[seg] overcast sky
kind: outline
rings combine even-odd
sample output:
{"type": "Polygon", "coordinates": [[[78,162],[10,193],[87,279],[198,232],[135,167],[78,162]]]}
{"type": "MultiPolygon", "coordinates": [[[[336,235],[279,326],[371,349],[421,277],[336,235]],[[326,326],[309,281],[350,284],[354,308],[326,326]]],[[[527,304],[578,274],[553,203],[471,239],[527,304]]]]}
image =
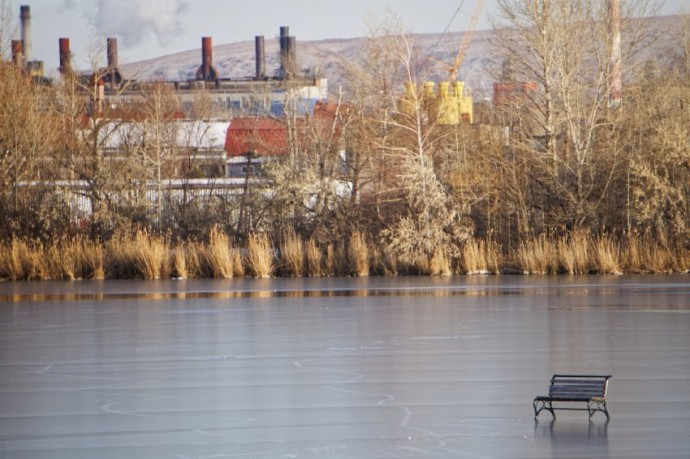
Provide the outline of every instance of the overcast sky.
{"type": "MultiPolygon", "coordinates": [[[[263,35],[268,39],[276,36],[281,25],[290,26],[290,33],[300,40],[367,36],[367,16],[381,17],[389,7],[416,33],[438,33],[444,30],[461,4],[459,13],[452,22],[451,31],[465,30],[477,0],[203,0],[11,0],[13,12],[18,24],[20,3],[31,6],[32,59],[44,61],[48,72],[57,67],[58,57],[58,38],[64,37],[70,38],[71,50],[78,67],[89,67],[88,56],[94,47],[105,47],[105,37],[118,37],[120,62],[132,62],[186,50],[200,48],[201,36],[212,36],[214,45],[254,39],[254,35],[263,35]]],[[[666,0],[660,14],[690,13],[690,0],[666,0]]],[[[495,8],[495,0],[488,0],[480,19],[478,29],[488,28],[488,17],[495,8]]]]}

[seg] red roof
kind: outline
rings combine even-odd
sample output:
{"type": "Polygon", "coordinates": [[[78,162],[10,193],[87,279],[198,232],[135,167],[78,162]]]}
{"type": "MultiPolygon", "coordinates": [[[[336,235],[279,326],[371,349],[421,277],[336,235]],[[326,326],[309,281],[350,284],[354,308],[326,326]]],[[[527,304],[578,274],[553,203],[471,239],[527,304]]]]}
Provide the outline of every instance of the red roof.
{"type": "MultiPolygon", "coordinates": [[[[249,153],[257,155],[279,155],[288,153],[288,136],[285,122],[274,118],[260,117],[248,117],[246,118],[234,118],[231,122],[226,135],[225,149],[228,156],[240,156],[249,153]]],[[[323,135],[328,135],[331,131],[338,109],[338,105],[333,103],[318,102],[315,107],[313,117],[309,122],[304,118],[297,118],[297,134],[299,142],[304,142],[308,131],[312,128],[323,135]]],[[[338,110],[343,110],[342,106],[338,110]]]]}
{"type": "Polygon", "coordinates": [[[287,152],[288,146],[287,130],[285,125],[278,120],[270,118],[234,118],[231,122],[226,135],[225,150],[229,156],[238,156],[250,153],[258,155],[272,155],[283,154],[287,152]]]}

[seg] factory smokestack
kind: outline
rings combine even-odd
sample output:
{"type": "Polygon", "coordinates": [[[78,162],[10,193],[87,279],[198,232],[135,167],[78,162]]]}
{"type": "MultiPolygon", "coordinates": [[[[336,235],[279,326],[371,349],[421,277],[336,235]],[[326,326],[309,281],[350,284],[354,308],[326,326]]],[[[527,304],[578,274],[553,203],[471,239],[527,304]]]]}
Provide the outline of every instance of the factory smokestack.
{"type": "Polygon", "coordinates": [[[611,41],[611,51],[609,65],[609,105],[613,107],[619,106],[621,102],[622,84],[622,67],[621,44],[621,30],[620,26],[621,16],[621,9],[620,0],[608,0],[608,26],[609,38],[611,41]]]}
{"type": "Polygon", "coordinates": [[[213,51],[212,50],[212,37],[202,37],[202,64],[197,71],[196,76],[196,80],[211,81],[216,81],[218,78],[218,73],[212,62],[213,51]]]}
{"type": "Polygon", "coordinates": [[[70,43],[69,38],[59,38],[59,69],[60,73],[64,74],[70,71],[70,43]]]}
{"type": "Polygon", "coordinates": [[[14,65],[20,66],[24,66],[23,57],[23,48],[21,40],[11,40],[11,51],[12,61],[14,65]]]}
{"type": "Polygon", "coordinates": [[[283,79],[289,79],[295,76],[296,70],[296,38],[289,35],[289,27],[285,26],[280,26],[280,33],[279,43],[280,47],[280,74],[283,79]]]}
{"type": "Polygon", "coordinates": [[[27,5],[21,5],[20,8],[21,34],[21,38],[23,45],[23,63],[25,67],[31,59],[31,20],[30,7],[27,5]]]}
{"type": "Polygon", "coordinates": [[[116,38],[107,38],[107,74],[103,77],[112,85],[119,85],[122,81],[122,77],[119,70],[118,47],[118,43],[116,38]]]}
{"type": "Polygon", "coordinates": [[[256,80],[263,80],[265,77],[265,55],[264,36],[255,36],[255,48],[256,70],[256,80]]]}
{"type": "Polygon", "coordinates": [[[116,38],[107,38],[107,63],[109,69],[117,69],[119,65],[118,62],[118,46],[116,38]]]}

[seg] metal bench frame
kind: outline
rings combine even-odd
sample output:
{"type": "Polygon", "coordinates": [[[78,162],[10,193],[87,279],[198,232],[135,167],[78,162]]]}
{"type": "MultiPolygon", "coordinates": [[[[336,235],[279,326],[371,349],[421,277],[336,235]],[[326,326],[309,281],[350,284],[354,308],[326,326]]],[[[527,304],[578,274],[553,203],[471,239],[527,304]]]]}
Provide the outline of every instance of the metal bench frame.
{"type": "Polygon", "coordinates": [[[586,375],[556,374],[551,379],[548,396],[536,396],[533,402],[536,419],[541,411],[545,410],[551,412],[553,419],[556,419],[555,410],[573,410],[588,411],[590,422],[595,412],[599,411],[605,414],[608,422],[610,418],[606,404],[606,397],[608,386],[608,380],[613,376],[609,375],[586,375]],[[586,408],[581,408],[569,406],[554,406],[553,402],[586,402],[586,408]]]}

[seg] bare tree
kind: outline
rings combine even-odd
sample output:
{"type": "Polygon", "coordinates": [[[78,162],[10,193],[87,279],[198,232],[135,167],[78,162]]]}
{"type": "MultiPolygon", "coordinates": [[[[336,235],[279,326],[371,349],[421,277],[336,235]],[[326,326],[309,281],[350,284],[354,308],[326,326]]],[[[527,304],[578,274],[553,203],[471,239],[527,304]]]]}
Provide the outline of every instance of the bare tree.
{"type": "MultiPolygon", "coordinates": [[[[613,79],[611,73],[618,70],[610,65],[617,51],[617,38],[608,31],[610,12],[605,2],[590,0],[499,0],[495,25],[500,29],[493,49],[499,61],[511,60],[516,81],[534,83],[534,91],[529,92],[527,101],[513,117],[523,129],[522,135],[513,135],[510,140],[514,157],[527,156],[530,164],[529,225],[537,231],[562,227],[573,228],[586,225],[597,227],[598,211],[622,162],[620,144],[607,139],[621,112],[611,101],[613,79]]],[[[646,1],[624,2],[622,14],[626,37],[621,50],[622,59],[627,62],[646,43],[645,30],[628,18],[645,16],[651,9],[651,2],[646,1]]]]}
{"type": "Polygon", "coordinates": [[[424,88],[429,62],[415,45],[413,38],[395,16],[389,16],[380,24],[372,23],[371,36],[367,41],[361,63],[349,67],[351,99],[353,103],[356,123],[351,131],[355,136],[358,153],[365,161],[356,162],[357,192],[372,203],[382,231],[380,235],[391,251],[405,257],[430,256],[437,249],[450,250],[460,244],[469,235],[470,225],[465,217],[468,211],[467,203],[454,199],[449,192],[443,164],[453,160],[460,153],[452,141],[462,127],[436,125],[431,102],[424,88]]]}
{"type": "Polygon", "coordinates": [[[52,116],[55,105],[54,91],[49,87],[35,83],[27,76],[20,67],[0,60],[0,168],[3,172],[0,178],[0,200],[2,201],[5,235],[30,236],[40,236],[43,223],[46,236],[52,233],[49,222],[50,218],[50,209],[46,208],[42,210],[44,203],[40,200],[48,194],[47,182],[61,176],[55,157],[57,152],[55,147],[59,138],[60,126],[59,120],[52,116]]]}

